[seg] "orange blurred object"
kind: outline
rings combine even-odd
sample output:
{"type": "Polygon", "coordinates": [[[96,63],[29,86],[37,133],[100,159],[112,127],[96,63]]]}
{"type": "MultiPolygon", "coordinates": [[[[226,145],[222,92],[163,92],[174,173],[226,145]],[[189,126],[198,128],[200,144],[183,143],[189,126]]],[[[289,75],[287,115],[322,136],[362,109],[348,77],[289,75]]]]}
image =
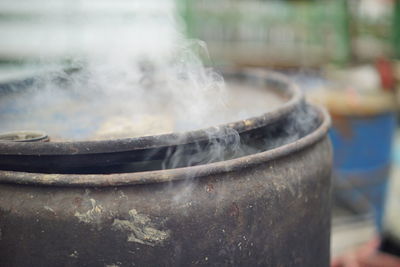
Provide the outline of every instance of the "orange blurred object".
{"type": "Polygon", "coordinates": [[[376,61],[375,65],[378,72],[380,76],[382,88],[386,91],[392,91],[395,86],[395,78],[392,63],[389,59],[381,58],[376,61]]]}

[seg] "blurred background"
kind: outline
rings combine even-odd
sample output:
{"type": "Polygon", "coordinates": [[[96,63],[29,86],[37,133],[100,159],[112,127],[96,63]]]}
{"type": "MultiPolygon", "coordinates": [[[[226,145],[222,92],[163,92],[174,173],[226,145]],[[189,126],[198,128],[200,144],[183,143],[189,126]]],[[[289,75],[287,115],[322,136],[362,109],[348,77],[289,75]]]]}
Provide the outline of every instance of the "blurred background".
{"type": "Polygon", "coordinates": [[[0,87],[17,80],[23,80],[39,71],[47,71],[55,66],[71,67],[79,59],[109,55],[108,51],[113,50],[112,56],[123,57],[132,56],[139,57],[143,53],[163,56],[183,38],[196,40],[196,47],[202,47],[200,55],[205,64],[216,67],[257,67],[277,70],[290,76],[301,86],[310,101],[325,105],[331,114],[333,123],[330,133],[334,150],[333,194],[334,200],[332,227],[332,257],[334,265],[343,266],[346,256],[378,239],[374,249],[400,257],[400,134],[397,117],[400,98],[400,0],[233,0],[153,0],[145,1],[107,0],[1,0],[0,5],[0,87]]]}

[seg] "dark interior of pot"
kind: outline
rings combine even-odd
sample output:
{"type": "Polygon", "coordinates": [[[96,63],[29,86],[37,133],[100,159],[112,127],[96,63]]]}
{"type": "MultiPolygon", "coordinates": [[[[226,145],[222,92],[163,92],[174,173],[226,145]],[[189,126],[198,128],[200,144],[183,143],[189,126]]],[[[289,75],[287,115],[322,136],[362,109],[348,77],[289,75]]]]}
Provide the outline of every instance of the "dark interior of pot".
{"type": "MultiPolygon", "coordinates": [[[[280,76],[272,73],[236,72],[225,72],[224,77],[231,88],[235,88],[243,91],[249,88],[261,88],[270,95],[272,94],[282,102],[272,108],[265,107],[266,112],[260,112],[236,121],[229,121],[225,124],[187,131],[134,137],[114,138],[99,140],[59,140],[51,138],[52,142],[13,142],[17,140],[0,140],[0,170],[7,170],[28,172],[78,174],[99,174],[146,171],[175,168],[198,165],[232,159],[272,149],[295,141],[314,131],[320,125],[321,121],[318,112],[304,101],[300,93],[294,89],[292,84],[280,76]]],[[[32,78],[21,81],[16,81],[0,85],[0,93],[4,96],[21,97],[31,90],[33,84],[37,88],[38,81],[32,78]]],[[[7,125],[7,117],[2,115],[0,125],[7,125]]],[[[7,112],[19,112],[7,110],[4,104],[1,111],[7,112]]],[[[68,83],[61,78],[57,82],[61,84],[68,83]]],[[[256,102],[257,96],[249,101],[256,102]]],[[[0,127],[0,132],[11,129],[5,129],[0,127]]]]}

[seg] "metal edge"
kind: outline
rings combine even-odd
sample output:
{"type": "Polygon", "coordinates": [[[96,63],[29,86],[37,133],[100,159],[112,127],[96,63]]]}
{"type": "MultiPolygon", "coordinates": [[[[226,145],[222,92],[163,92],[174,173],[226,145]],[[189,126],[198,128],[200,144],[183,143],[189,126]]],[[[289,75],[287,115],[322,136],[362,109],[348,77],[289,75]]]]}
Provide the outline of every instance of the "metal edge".
{"type": "Polygon", "coordinates": [[[172,169],[132,173],[110,174],[86,174],[82,175],[78,174],[48,174],[6,171],[0,171],[0,183],[6,183],[48,186],[79,187],[109,187],[133,185],[168,182],[179,180],[197,178],[209,175],[230,172],[240,169],[247,168],[262,163],[283,157],[311,146],[325,137],[331,124],[331,119],[326,109],[320,106],[313,106],[319,111],[321,119],[321,123],[318,128],[308,135],[296,141],[271,150],[234,159],[202,165],[172,169]]]}

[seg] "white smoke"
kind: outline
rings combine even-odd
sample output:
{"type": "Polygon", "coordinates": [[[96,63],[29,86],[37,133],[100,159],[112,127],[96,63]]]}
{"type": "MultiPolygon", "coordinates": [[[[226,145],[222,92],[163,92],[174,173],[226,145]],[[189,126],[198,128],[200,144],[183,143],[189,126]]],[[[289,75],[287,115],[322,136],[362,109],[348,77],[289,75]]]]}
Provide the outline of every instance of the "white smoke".
{"type": "MultiPolygon", "coordinates": [[[[14,92],[0,97],[0,132],[24,130],[39,130],[47,133],[52,141],[73,140],[94,140],[133,137],[194,130],[207,128],[210,139],[206,144],[194,143],[191,148],[191,156],[187,157],[188,151],[179,147],[168,150],[166,159],[162,163],[162,168],[172,168],[202,164],[238,157],[274,147],[294,140],[304,133],[299,124],[291,124],[288,128],[275,130],[285,134],[277,141],[274,130],[266,136],[265,140],[243,145],[237,131],[230,128],[212,127],[260,115],[282,104],[277,96],[264,90],[253,90],[254,84],[250,86],[241,83],[234,86],[226,84],[222,76],[211,68],[203,65],[201,57],[208,57],[207,44],[198,40],[187,40],[182,33],[183,28],[172,7],[160,17],[154,13],[142,14],[137,7],[138,15],[133,20],[126,17],[109,14],[101,19],[85,19],[92,1],[77,1],[82,4],[75,9],[68,9],[65,14],[58,10],[64,16],[76,19],[72,25],[82,38],[75,39],[75,46],[67,48],[68,64],[51,64],[51,72],[38,74],[34,83],[27,88],[14,87],[14,92]]],[[[306,129],[309,123],[301,123],[306,129]]],[[[95,12],[97,17],[103,12],[95,12]]]]}

